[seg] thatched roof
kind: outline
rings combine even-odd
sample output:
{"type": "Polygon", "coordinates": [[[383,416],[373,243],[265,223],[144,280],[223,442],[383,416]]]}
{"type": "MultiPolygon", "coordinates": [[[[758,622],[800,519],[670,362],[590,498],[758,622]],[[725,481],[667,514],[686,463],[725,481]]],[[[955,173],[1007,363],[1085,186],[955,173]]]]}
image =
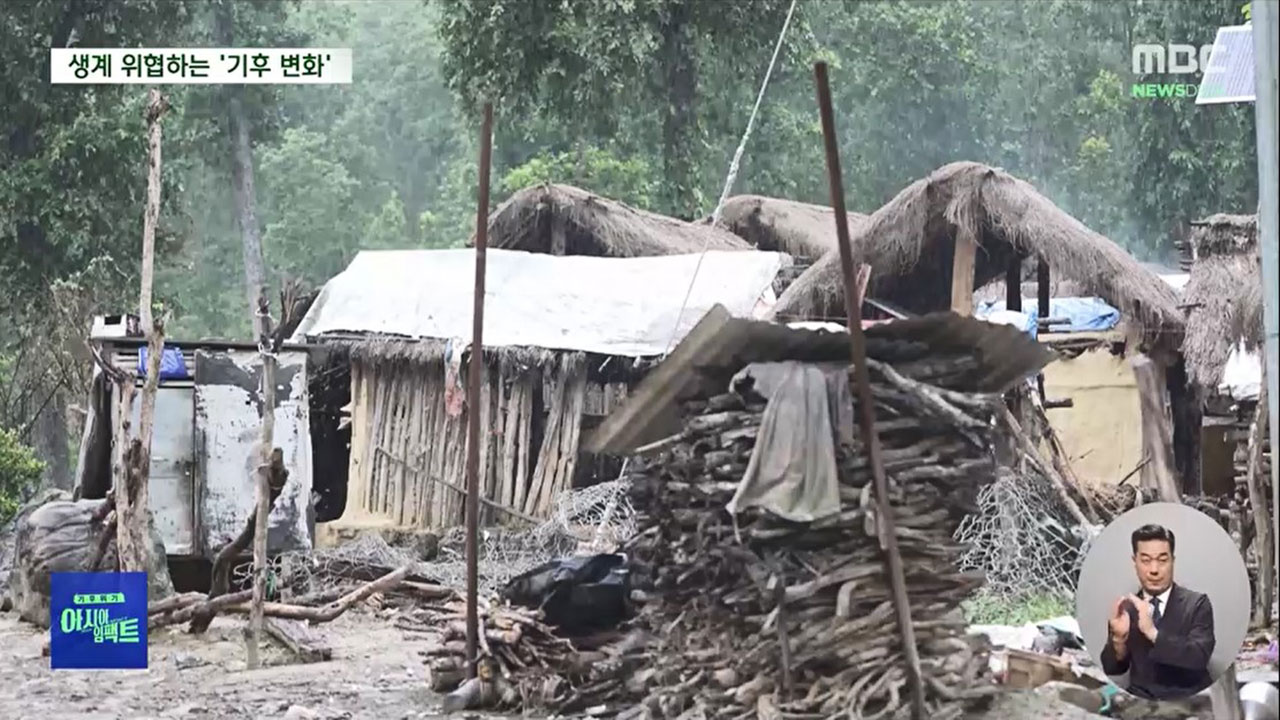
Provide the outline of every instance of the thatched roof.
{"type": "Polygon", "coordinates": [[[517,191],[490,215],[488,222],[488,247],[545,254],[580,255],[603,257],[634,257],[699,253],[705,250],[751,250],[751,246],[730,232],[637,209],[572,186],[555,184],[541,184],[517,191]],[[553,227],[561,223],[564,230],[564,246],[558,253],[553,247],[553,227]]]}
{"type": "Polygon", "coordinates": [[[1190,278],[1183,298],[1188,312],[1183,349],[1191,381],[1214,388],[1221,382],[1225,366],[1233,348],[1243,342],[1249,350],[1256,348],[1262,342],[1261,262],[1258,250],[1256,216],[1218,214],[1196,223],[1188,241],[1196,259],[1190,270],[1190,278]]]}
{"type": "MultiPolygon", "coordinates": [[[[851,237],[855,261],[872,264],[870,293],[921,314],[949,308],[954,241],[958,235],[972,236],[978,243],[974,286],[979,288],[1004,274],[1014,253],[1046,259],[1054,276],[1074,280],[1083,293],[1104,298],[1140,330],[1146,343],[1176,350],[1185,321],[1174,290],[1115,243],[1093,231],[1057,207],[1031,185],[996,168],[973,162],[959,162],[946,165],[908,187],[870,216],[867,223],[851,237]]],[[[832,252],[811,267],[783,294],[773,312],[778,317],[838,316],[843,297],[838,253],[832,252]]]]}
{"type": "MultiPolygon", "coordinates": [[[[833,209],[829,207],[755,195],[742,195],[729,198],[721,210],[721,226],[741,237],[759,250],[782,252],[799,258],[817,261],[828,251],[836,248],[836,235],[833,209]]],[[[852,234],[866,224],[868,216],[857,213],[848,213],[849,230],[852,234]]],[[[702,222],[710,224],[710,217],[702,222]]]]}

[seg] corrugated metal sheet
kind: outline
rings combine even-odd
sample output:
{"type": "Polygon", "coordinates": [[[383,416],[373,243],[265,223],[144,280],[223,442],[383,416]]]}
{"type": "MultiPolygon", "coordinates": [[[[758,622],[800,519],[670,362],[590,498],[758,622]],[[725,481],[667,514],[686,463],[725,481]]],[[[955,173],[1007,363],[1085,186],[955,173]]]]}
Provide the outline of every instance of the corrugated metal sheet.
{"type": "MultiPolygon", "coordinates": [[[[750,363],[792,360],[811,362],[836,362],[849,359],[849,340],[846,333],[809,330],[732,317],[723,307],[713,307],[671,355],[641,382],[629,400],[594,431],[583,446],[586,453],[623,454],[678,431],[680,401],[707,392],[720,392],[731,375],[750,363]]],[[[977,366],[964,380],[965,387],[978,392],[1001,392],[1044,367],[1056,357],[1051,351],[1014,328],[948,313],[939,313],[876,325],[866,330],[868,356],[891,363],[907,354],[919,355],[922,350],[940,354],[969,354],[977,360],[977,366]]]]}
{"type": "MultiPolygon", "coordinates": [[[[111,353],[111,364],[116,367],[127,372],[137,372],[139,359],[139,349],[135,347],[126,348],[118,347],[111,353]]],[[[186,367],[189,373],[194,367],[195,350],[182,349],[181,353],[186,367]]]]}

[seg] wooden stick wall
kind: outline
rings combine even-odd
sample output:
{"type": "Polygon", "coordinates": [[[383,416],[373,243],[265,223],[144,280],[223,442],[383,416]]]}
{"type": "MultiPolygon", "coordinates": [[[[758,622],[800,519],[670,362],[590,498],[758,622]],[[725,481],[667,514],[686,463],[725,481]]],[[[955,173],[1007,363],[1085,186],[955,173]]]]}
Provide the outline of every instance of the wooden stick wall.
{"type": "MultiPolygon", "coordinates": [[[[450,416],[446,402],[447,385],[444,363],[353,358],[351,371],[353,407],[348,503],[343,519],[374,521],[401,527],[434,529],[462,524],[465,476],[466,411],[450,416]]],[[[480,455],[482,519],[485,524],[524,522],[548,517],[560,492],[570,488],[576,467],[586,389],[586,368],[583,354],[553,354],[543,367],[531,367],[506,359],[486,364],[480,407],[483,446],[480,455]]],[[[463,377],[459,376],[456,392],[462,392],[463,377]]]]}

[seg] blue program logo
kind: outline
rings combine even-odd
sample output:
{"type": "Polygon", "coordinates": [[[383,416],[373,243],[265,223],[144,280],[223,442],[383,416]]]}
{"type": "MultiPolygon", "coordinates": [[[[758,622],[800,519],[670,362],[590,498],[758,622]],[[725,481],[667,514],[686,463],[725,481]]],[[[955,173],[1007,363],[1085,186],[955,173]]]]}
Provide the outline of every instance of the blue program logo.
{"type": "Polygon", "coordinates": [[[51,577],[50,655],[52,669],[146,669],[148,660],[147,629],[147,573],[132,572],[128,573],[53,573],[51,577]]]}

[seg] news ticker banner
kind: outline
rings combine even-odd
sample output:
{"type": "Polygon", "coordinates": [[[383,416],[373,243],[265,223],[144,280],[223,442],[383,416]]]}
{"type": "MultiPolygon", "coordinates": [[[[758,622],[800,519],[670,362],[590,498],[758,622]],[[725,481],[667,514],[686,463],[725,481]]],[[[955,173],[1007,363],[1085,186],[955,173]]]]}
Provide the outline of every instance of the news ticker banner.
{"type": "Polygon", "coordinates": [[[148,597],[147,576],[145,572],[99,572],[95,573],[52,573],[50,604],[50,665],[52,669],[146,669],[148,664],[148,597]]]}
{"type": "Polygon", "coordinates": [[[50,82],[54,84],[135,84],[148,85],[171,84],[350,84],[352,80],[352,51],[348,48],[168,48],[142,49],[115,48],[52,48],[50,82]]]}

